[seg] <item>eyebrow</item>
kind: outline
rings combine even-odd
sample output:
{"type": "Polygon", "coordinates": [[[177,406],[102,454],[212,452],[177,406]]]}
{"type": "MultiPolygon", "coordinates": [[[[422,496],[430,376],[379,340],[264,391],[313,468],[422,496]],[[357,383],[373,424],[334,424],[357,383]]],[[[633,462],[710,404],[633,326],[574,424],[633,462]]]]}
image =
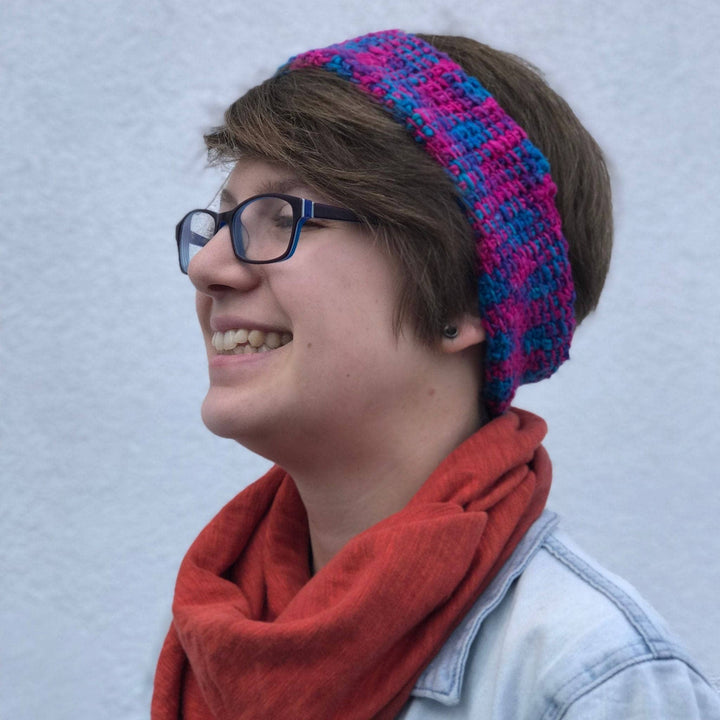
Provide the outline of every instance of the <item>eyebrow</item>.
{"type": "Polygon", "coordinates": [[[220,194],[220,206],[230,208],[234,207],[239,204],[231,192],[227,188],[223,188],[220,194]]]}
{"type": "Polygon", "coordinates": [[[258,190],[258,194],[273,193],[288,194],[292,190],[296,191],[298,190],[305,191],[310,189],[301,182],[299,178],[291,175],[281,178],[271,179],[263,183],[258,190]]]}
{"type": "MultiPolygon", "coordinates": [[[[307,186],[302,183],[299,178],[292,176],[272,179],[266,181],[257,187],[257,192],[253,194],[266,194],[270,193],[287,194],[291,194],[291,191],[297,191],[306,192],[310,190],[307,186]]],[[[236,207],[240,203],[230,190],[223,188],[220,194],[220,205],[230,208],[236,207]]]]}

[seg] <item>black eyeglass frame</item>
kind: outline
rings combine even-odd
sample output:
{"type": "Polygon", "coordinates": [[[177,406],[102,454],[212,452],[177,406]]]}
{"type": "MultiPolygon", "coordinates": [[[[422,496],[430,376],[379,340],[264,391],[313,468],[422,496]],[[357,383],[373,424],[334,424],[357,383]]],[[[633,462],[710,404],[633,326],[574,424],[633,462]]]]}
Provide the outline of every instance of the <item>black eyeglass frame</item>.
{"type": "Polygon", "coordinates": [[[356,214],[348,209],[316,202],[302,197],[276,193],[264,193],[248,198],[234,208],[220,213],[207,209],[195,209],[187,213],[176,226],[176,239],[178,250],[178,257],[181,271],[186,275],[190,259],[188,246],[191,242],[183,243],[183,226],[187,219],[195,213],[204,213],[214,220],[214,228],[211,236],[201,244],[195,242],[199,247],[203,247],[224,227],[228,225],[234,254],[239,261],[250,264],[269,264],[286,260],[294,254],[302,228],[306,221],[313,218],[354,222],[363,222],[356,214]],[[263,198],[276,198],[284,200],[292,207],[293,221],[289,243],[286,251],[279,256],[269,260],[251,260],[242,255],[243,246],[241,240],[236,240],[234,229],[235,218],[239,218],[243,209],[253,202],[263,198]]]}

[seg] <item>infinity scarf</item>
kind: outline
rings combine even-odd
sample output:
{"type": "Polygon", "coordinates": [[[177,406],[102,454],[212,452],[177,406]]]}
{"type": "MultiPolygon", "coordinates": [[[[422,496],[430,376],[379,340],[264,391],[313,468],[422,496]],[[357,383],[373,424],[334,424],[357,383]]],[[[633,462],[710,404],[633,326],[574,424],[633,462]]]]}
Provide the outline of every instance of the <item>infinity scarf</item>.
{"type": "Polygon", "coordinates": [[[356,536],[315,575],[311,577],[307,515],[291,476],[277,466],[227,504],[194,541],[180,567],[173,606],[173,621],[157,663],[151,720],[232,720],[268,718],[367,720],[395,718],[408,699],[418,677],[491,580],[544,507],[550,487],[552,465],[541,443],[547,428],[542,418],[513,408],[479,430],[442,461],[405,508],[356,536]]]}

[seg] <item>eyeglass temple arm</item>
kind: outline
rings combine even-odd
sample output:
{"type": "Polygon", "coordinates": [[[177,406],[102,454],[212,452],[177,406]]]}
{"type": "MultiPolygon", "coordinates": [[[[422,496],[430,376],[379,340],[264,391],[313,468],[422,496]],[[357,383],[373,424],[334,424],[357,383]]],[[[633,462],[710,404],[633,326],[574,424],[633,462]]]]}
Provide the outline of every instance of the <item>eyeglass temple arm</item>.
{"type": "Polygon", "coordinates": [[[355,213],[350,210],[320,203],[317,203],[306,199],[303,203],[307,203],[303,209],[303,214],[305,217],[312,218],[330,219],[360,222],[360,218],[355,213]],[[308,209],[307,205],[311,206],[308,209]]]}

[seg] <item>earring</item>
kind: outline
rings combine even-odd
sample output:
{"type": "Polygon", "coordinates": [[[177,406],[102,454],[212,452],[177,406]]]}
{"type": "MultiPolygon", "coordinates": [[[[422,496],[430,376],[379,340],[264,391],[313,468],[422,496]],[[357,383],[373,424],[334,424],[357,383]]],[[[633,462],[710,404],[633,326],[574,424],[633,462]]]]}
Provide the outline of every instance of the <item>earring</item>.
{"type": "Polygon", "coordinates": [[[458,329],[455,325],[448,324],[443,327],[443,336],[446,338],[451,340],[456,338],[458,335],[458,329]]]}

